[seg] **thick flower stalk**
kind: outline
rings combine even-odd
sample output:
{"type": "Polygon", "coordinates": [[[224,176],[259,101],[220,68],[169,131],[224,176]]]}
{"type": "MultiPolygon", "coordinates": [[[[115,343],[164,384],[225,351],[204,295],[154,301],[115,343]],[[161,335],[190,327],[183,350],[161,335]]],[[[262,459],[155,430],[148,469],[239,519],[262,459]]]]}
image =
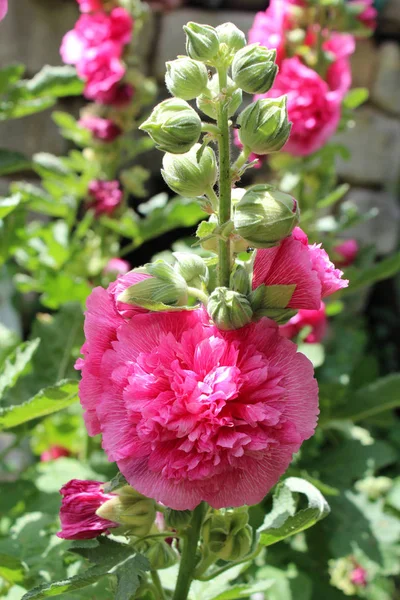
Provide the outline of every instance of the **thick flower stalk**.
{"type": "MultiPolygon", "coordinates": [[[[180,566],[173,600],[186,600],[193,578],[210,578],[219,570],[212,566],[221,559],[229,564],[243,561],[259,551],[257,537],[249,524],[246,505],[258,503],[278,481],[305,440],[314,434],[318,413],[318,392],[311,362],[278,329],[300,309],[319,310],[322,298],[348,285],[321,246],[309,243],[306,235],[297,227],[301,213],[296,199],[267,185],[256,185],[247,190],[236,187],[244,171],[253,165],[247,161],[252,152],[267,154],[280,151],[290,136],[286,98],[257,100],[240,112],[243,93],[265,93],[273,84],[277,71],[275,53],[259,46],[247,46],[244,34],[229,22],[218,27],[189,23],[185,27],[188,55],[167,64],[166,84],[174,97],[158,105],[140,128],[148,132],[164,155],[162,176],[175,192],[196,198],[210,217],[198,227],[199,243],[213,250],[216,256],[207,261],[194,254],[175,253],[173,266],[160,260],[119,276],[107,289],[96,287],[87,302],[83,356],[75,366],[81,370],[80,396],[89,435],[101,434],[103,448],[135,491],[167,508],[165,522],[175,529],[180,540],[178,549],[157,538],[172,532],[157,533],[157,520],[151,527],[148,539],[133,532],[133,542],[149,559],[152,569],[164,568],[180,558],[180,566]],[[237,121],[244,148],[235,161],[232,156],[232,120],[237,121]],[[193,99],[210,120],[204,121],[187,101],[193,99]],[[174,518],[176,510],[183,516],[174,518]]],[[[112,498],[96,510],[96,516],[126,528],[130,524],[122,521],[121,499],[112,498]]]]}

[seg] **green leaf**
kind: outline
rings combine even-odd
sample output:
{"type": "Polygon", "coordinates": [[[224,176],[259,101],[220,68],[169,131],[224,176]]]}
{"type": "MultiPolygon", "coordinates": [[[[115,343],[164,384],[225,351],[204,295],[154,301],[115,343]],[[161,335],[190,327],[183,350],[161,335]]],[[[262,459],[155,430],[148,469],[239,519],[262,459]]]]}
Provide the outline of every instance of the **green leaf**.
{"type": "Polygon", "coordinates": [[[320,209],[329,207],[333,205],[337,202],[348,192],[350,188],[349,184],[345,183],[337,187],[337,188],[322,199],[318,201],[317,206],[320,209]]]}
{"type": "Polygon", "coordinates": [[[8,65],[0,70],[0,94],[6,91],[10,86],[18,81],[23,75],[26,67],[22,64],[15,64],[13,65],[8,65]]]}
{"type": "Polygon", "coordinates": [[[30,169],[31,164],[28,158],[23,154],[19,152],[13,151],[8,150],[0,147],[0,176],[2,176],[18,172],[19,171],[30,169]]]}
{"type": "Polygon", "coordinates": [[[86,129],[79,126],[75,118],[70,113],[59,111],[54,111],[52,114],[53,121],[57,124],[61,131],[61,135],[66,139],[73,141],[76,144],[82,146],[89,145],[91,140],[91,133],[86,129]]]}
{"type": "Polygon", "coordinates": [[[42,96],[59,97],[81,95],[83,91],[84,85],[82,81],[77,76],[75,68],[70,66],[53,66],[45,65],[26,85],[27,90],[31,93],[38,96],[42,96]]]}
{"type": "Polygon", "coordinates": [[[127,484],[127,482],[124,476],[119,472],[118,471],[117,475],[112,478],[112,480],[107,483],[104,487],[104,491],[105,493],[109,493],[127,484]]]}
{"type": "Polygon", "coordinates": [[[344,99],[343,103],[346,108],[350,109],[354,109],[356,108],[368,100],[369,92],[367,88],[354,88],[348,92],[344,99]]]}
{"type": "Polygon", "coordinates": [[[15,557],[0,553],[0,577],[11,583],[21,583],[24,579],[27,571],[26,567],[22,561],[15,557]]]}
{"type": "Polygon", "coordinates": [[[49,153],[41,152],[33,155],[33,164],[35,169],[41,177],[45,177],[49,176],[64,177],[69,175],[70,171],[65,165],[62,159],[56,156],[49,153]]]}
{"type": "Polygon", "coordinates": [[[55,98],[46,97],[40,98],[22,98],[24,97],[16,99],[15,101],[0,102],[0,121],[19,118],[43,111],[53,106],[56,102],[55,98]]]}
{"type": "Polygon", "coordinates": [[[66,218],[70,212],[71,208],[69,203],[63,202],[54,198],[44,190],[38,186],[24,182],[13,182],[10,187],[11,191],[15,194],[19,194],[23,202],[29,203],[29,209],[34,212],[51,216],[56,217],[66,218]]]}
{"type": "Polygon", "coordinates": [[[260,535],[260,543],[265,546],[269,546],[307,529],[328,515],[330,511],[328,504],[320,492],[310,483],[302,479],[294,477],[290,477],[277,486],[277,489],[274,495],[272,511],[266,517],[263,524],[259,529],[260,535]],[[296,502],[293,493],[299,493],[306,496],[308,503],[307,508],[296,511],[296,502]]]}
{"type": "Polygon", "coordinates": [[[352,392],[350,397],[347,400],[346,406],[335,414],[335,419],[349,419],[355,422],[375,415],[382,412],[400,407],[400,373],[396,373],[382,378],[359,389],[355,392],[352,392]]]}
{"type": "Polygon", "coordinates": [[[300,343],[298,346],[298,351],[305,355],[312,363],[314,368],[320,367],[324,363],[325,359],[325,354],[324,345],[317,343],[300,343]]]}
{"type": "MultiPolygon", "coordinates": [[[[197,201],[189,198],[176,197],[171,200],[163,207],[156,208],[144,219],[140,223],[140,234],[142,242],[147,241],[156,237],[173,229],[191,227],[197,224],[205,215],[197,201]]],[[[143,213],[143,205],[139,205],[138,210],[143,213]]]]}
{"type": "Polygon", "coordinates": [[[241,598],[249,598],[253,594],[260,593],[269,590],[274,584],[274,580],[270,579],[250,584],[239,584],[234,586],[230,589],[214,597],[213,600],[238,600],[241,598]]]}
{"type": "Polygon", "coordinates": [[[19,345],[6,360],[0,377],[0,399],[6,389],[14,386],[20,376],[30,362],[39,344],[40,340],[37,338],[31,341],[25,342],[19,345]]]}
{"type": "Polygon", "coordinates": [[[21,203],[21,196],[18,194],[13,194],[11,197],[5,198],[0,199],[0,219],[4,219],[7,215],[14,211],[21,203]]]}
{"type": "Polygon", "coordinates": [[[350,283],[347,289],[342,291],[342,293],[352,293],[366,286],[372,285],[374,283],[391,277],[400,271],[400,252],[397,253],[381,261],[373,266],[361,271],[355,269],[348,272],[350,283]]]}
{"type": "Polygon", "coordinates": [[[28,401],[19,405],[7,407],[0,410],[0,430],[12,428],[34,419],[54,413],[65,408],[78,401],[78,382],[73,380],[63,380],[56,385],[45,389],[41,391],[28,401]]]}

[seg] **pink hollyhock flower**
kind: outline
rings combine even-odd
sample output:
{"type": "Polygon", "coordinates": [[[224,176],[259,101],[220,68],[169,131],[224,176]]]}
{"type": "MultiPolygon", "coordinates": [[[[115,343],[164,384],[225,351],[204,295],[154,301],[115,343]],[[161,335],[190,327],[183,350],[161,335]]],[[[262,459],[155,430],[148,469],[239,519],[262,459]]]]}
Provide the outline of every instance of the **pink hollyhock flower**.
{"type": "Polygon", "coordinates": [[[296,227],[291,235],[283,240],[280,245],[271,248],[257,250],[254,264],[253,279],[253,290],[262,284],[269,285],[289,285],[296,284],[295,290],[287,308],[297,309],[320,310],[321,298],[331,295],[340,289],[348,286],[348,280],[341,279],[343,274],[330,260],[328,255],[320,244],[309,245],[307,236],[300,228],[296,227]]]}
{"type": "Polygon", "coordinates": [[[121,61],[115,56],[113,56],[113,50],[116,46],[111,42],[107,42],[96,48],[90,48],[86,53],[87,60],[77,65],[77,72],[79,77],[86,81],[85,90],[84,94],[87,98],[104,103],[107,97],[114,94],[113,90],[125,74],[125,68],[121,61]]]}
{"type": "Polygon", "coordinates": [[[318,413],[317,385],[313,377],[312,365],[304,355],[297,353],[295,344],[281,337],[276,323],[265,318],[237,331],[223,332],[212,325],[205,310],[137,314],[123,318],[118,312],[110,290],[96,288],[89,299],[85,325],[86,342],[83,350],[84,358],[77,367],[82,368],[81,400],[91,424],[91,435],[102,432],[103,446],[110,461],[116,461],[121,471],[135,489],[174,509],[193,509],[202,499],[216,508],[258,503],[284,472],[303,441],[313,435],[318,413]]]}
{"type": "Polygon", "coordinates": [[[68,449],[58,445],[54,445],[40,455],[40,462],[46,462],[50,461],[55,460],[62,457],[67,457],[71,455],[68,449]]]}
{"type": "Polygon", "coordinates": [[[87,116],[79,120],[78,124],[82,127],[89,130],[92,134],[95,139],[100,140],[104,142],[112,142],[122,133],[122,129],[111,120],[93,116],[87,116]]]}
{"type": "Polygon", "coordinates": [[[351,573],[350,577],[353,584],[360,587],[366,587],[368,582],[367,577],[367,571],[363,568],[361,566],[357,566],[351,573]]]}
{"type": "Polygon", "coordinates": [[[92,12],[99,11],[103,9],[102,2],[101,0],[77,0],[81,12],[86,13],[92,12]]]}
{"type": "Polygon", "coordinates": [[[322,301],[319,310],[310,310],[302,309],[284,325],[279,327],[281,335],[287,338],[292,339],[298,335],[304,327],[311,327],[311,331],[303,341],[307,343],[318,343],[322,341],[326,335],[327,323],[325,304],[322,301]]]}
{"type": "Polygon", "coordinates": [[[57,535],[58,537],[71,540],[86,539],[94,538],[103,533],[109,534],[109,528],[114,528],[120,526],[116,523],[102,518],[96,515],[96,510],[107,501],[113,498],[115,494],[107,494],[102,491],[103,482],[72,479],[61,488],[60,492],[63,497],[60,512],[60,518],[62,530],[57,535]]]}
{"type": "Polygon", "coordinates": [[[341,267],[345,267],[349,266],[354,262],[359,251],[359,247],[358,242],[354,239],[349,239],[336,246],[333,251],[338,255],[339,255],[339,259],[336,260],[336,264],[341,267]]]}
{"type": "Polygon", "coordinates": [[[363,25],[372,30],[376,29],[378,12],[373,5],[375,0],[350,0],[350,4],[359,6],[363,7],[363,11],[357,16],[358,19],[363,25]]]}
{"type": "Polygon", "coordinates": [[[8,0],[0,0],[0,21],[4,18],[7,13],[8,9],[8,0]]]}
{"type": "Polygon", "coordinates": [[[95,209],[96,215],[98,216],[102,214],[112,214],[122,201],[123,193],[119,186],[119,182],[115,180],[110,181],[100,180],[93,180],[89,185],[88,190],[90,198],[90,207],[95,209]]]}
{"type": "Polygon", "coordinates": [[[129,272],[131,268],[129,263],[123,259],[117,258],[111,258],[108,262],[104,269],[103,273],[115,273],[124,275],[129,272]]]}
{"type": "Polygon", "coordinates": [[[352,77],[350,61],[350,56],[355,52],[355,39],[352,35],[333,32],[323,46],[325,51],[330,53],[334,59],[327,72],[326,79],[330,90],[337,93],[340,102],[351,88],[352,77]]]}
{"type": "Polygon", "coordinates": [[[112,105],[115,107],[122,107],[127,105],[131,100],[133,96],[134,92],[133,87],[129,84],[118,83],[114,85],[107,91],[101,91],[97,90],[96,102],[103,104],[112,105]]]}
{"type": "Polygon", "coordinates": [[[256,96],[256,98],[269,97],[277,97],[287,94],[288,100],[288,112],[289,120],[293,123],[290,137],[285,147],[285,151],[297,156],[303,156],[311,154],[321,148],[337,129],[341,113],[340,102],[341,98],[334,92],[330,91],[328,84],[313,70],[304,65],[297,56],[289,59],[284,60],[275,82],[274,87],[265,95],[256,96]]]}

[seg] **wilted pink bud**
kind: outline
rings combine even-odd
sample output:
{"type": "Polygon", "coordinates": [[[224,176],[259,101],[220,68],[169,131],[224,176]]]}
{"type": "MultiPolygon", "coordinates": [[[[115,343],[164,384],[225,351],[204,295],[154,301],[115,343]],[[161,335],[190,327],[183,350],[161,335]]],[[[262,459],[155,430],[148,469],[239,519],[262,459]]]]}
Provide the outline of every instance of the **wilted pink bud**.
{"type": "Polygon", "coordinates": [[[93,180],[89,185],[88,190],[90,198],[90,207],[95,209],[96,215],[106,214],[111,215],[121,202],[123,193],[119,186],[119,182],[116,180],[109,181],[101,180],[93,180]]]}
{"type": "Polygon", "coordinates": [[[103,533],[109,533],[110,528],[118,527],[117,523],[101,518],[96,514],[96,510],[107,501],[113,498],[115,494],[107,494],[103,492],[103,486],[102,482],[81,480],[74,479],[65,484],[61,489],[60,492],[63,497],[60,512],[60,518],[62,529],[56,536],[65,539],[89,539],[94,538],[103,533]]]}
{"type": "Polygon", "coordinates": [[[307,343],[318,343],[322,341],[325,336],[327,328],[327,319],[326,315],[325,304],[321,301],[321,306],[319,310],[310,310],[302,309],[284,325],[280,326],[280,333],[285,337],[291,339],[295,337],[306,327],[311,327],[311,331],[304,340],[307,343]]]}
{"type": "Polygon", "coordinates": [[[368,582],[367,579],[367,572],[363,567],[359,566],[352,570],[350,577],[351,581],[354,585],[362,587],[366,587],[368,582]]]}
{"type": "Polygon", "coordinates": [[[87,116],[80,119],[79,124],[82,127],[90,131],[95,139],[100,140],[104,142],[112,142],[122,133],[122,129],[116,124],[111,120],[93,116],[87,116]]]}
{"type": "Polygon", "coordinates": [[[127,273],[131,270],[130,264],[126,261],[122,259],[118,258],[111,258],[108,262],[103,271],[103,273],[114,273],[123,275],[127,273]]]}
{"type": "Polygon", "coordinates": [[[334,251],[338,256],[335,262],[340,267],[346,267],[352,264],[356,258],[359,250],[358,242],[354,239],[350,239],[343,242],[335,247],[334,251]]]}
{"type": "Polygon", "coordinates": [[[71,455],[70,451],[62,446],[54,445],[40,455],[40,462],[46,462],[50,461],[55,460],[62,457],[67,457],[71,455]]]}

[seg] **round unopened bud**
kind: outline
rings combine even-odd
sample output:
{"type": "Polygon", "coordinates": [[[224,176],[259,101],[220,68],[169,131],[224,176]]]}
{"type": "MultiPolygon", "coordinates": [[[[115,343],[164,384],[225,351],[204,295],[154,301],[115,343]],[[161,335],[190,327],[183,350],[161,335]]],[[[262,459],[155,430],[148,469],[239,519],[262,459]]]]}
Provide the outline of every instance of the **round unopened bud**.
{"type": "MultiPolygon", "coordinates": [[[[196,99],[197,107],[210,118],[217,119],[217,106],[220,95],[219,86],[218,75],[214,74],[211,80],[208,84],[207,90],[196,99]]],[[[228,115],[229,117],[235,114],[242,102],[242,90],[236,86],[232,79],[228,77],[227,85],[226,89],[221,92],[229,102],[228,109],[228,115]]]]}
{"type": "Polygon", "coordinates": [[[192,197],[196,197],[204,195],[207,190],[215,184],[218,173],[217,163],[214,151],[208,145],[200,153],[201,145],[196,143],[187,153],[178,156],[170,153],[165,154],[163,161],[163,169],[161,172],[164,179],[168,186],[175,192],[183,196],[192,197]]]}
{"type": "Polygon", "coordinates": [[[249,246],[256,248],[266,248],[277,245],[284,238],[289,236],[298,223],[300,214],[297,201],[290,195],[277,190],[266,184],[260,184],[251,187],[245,194],[236,206],[234,218],[235,232],[248,242],[249,246]]]}
{"type": "Polygon", "coordinates": [[[100,517],[115,522],[129,529],[130,534],[140,537],[144,536],[148,534],[154,522],[156,514],[155,501],[145,497],[129,486],[124,486],[115,492],[115,496],[101,505],[95,513],[100,517]]]}
{"type": "Polygon", "coordinates": [[[167,508],[164,514],[166,526],[178,531],[188,526],[190,522],[192,513],[188,510],[179,511],[167,508]]]}
{"type": "Polygon", "coordinates": [[[292,124],[288,122],[287,107],[287,99],[285,95],[275,99],[260,99],[248,106],[239,116],[237,121],[240,126],[239,133],[239,137],[242,144],[256,154],[263,155],[279,151],[288,140],[292,124]]]}
{"type": "Polygon", "coordinates": [[[247,43],[245,34],[232,23],[231,22],[227,22],[216,27],[216,31],[218,35],[221,44],[225,44],[229,53],[234,54],[239,50],[243,48],[247,43]]]}
{"type": "Polygon", "coordinates": [[[207,25],[190,22],[185,26],[183,28],[187,37],[186,46],[186,50],[189,57],[195,60],[206,62],[210,61],[218,54],[220,41],[216,29],[208,25],[207,25]]]}
{"type": "Polygon", "coordinates": [[[155,142],[158,149],[175,154],[182,154],[188,152],[199,139],[201,132],[201,119],[194,109],[184,100],[177,98],[173,98],[162,102],[154,108],[150,116],[138,129],[146,131],[155,142]]]}
{"type": "Polygon", "coordinates": [[[232,77],[235,83],[246,92],[250,94],[260,94],[268,92],[271,88],[278,72],[278,68],[274,61],[276,57],[276,50],[270,50],[265,47],[258,44],[252,44],[238,51],[235,56],[232,65],[232,77]]]}
{"type": "Polygon", "coordinates": [[[203,540],[208,549],[219,558],[226,561],[238,560],[248,554],[252,545],[252,529],[248,523],[248,515],[247,508],[243,508],[237,509],[226,509],[212,512],[206,519],[203,526],[203,540]]]}
{"type": "Polygon", "coordinates": [[[202,257],[194,253],[180,252],[174,252],[173,255],[177,262],[174,267],[174,268],[183,278],[189,286],[194,287],[200,286],[203,284],[207,284],[209,279],[209,272],[206,264],[202,257]]]}
{"type": "Polygon", "coordinates": [[[164,541],[156,541],[148,539],[146,540],[136,542],[135,546],[138,552],[145,555],[149,560],[152,570],[159,570],[168,568],[175,564],[178,557],[177,553],[169,544],[164,541]]]}
{"type": "Polygon", "coordinates": [[[210,296],[207,307],[208,313],[218,328],[224,331],[238,329],[246,325],[251,322],[253,312],[249,302],[244,295],[224,287],[217,287],[210,296]]]}
{"type": "Polygon", "coordinates": [[[176,97],[185,100],[190,100],[200,95],[207,86],[208,80],[208,75],[206,66],[200,62],[186,57],[182,57],[166,63],[166,75],[165,80],[166,86],[171,94],[176,97]]]}

